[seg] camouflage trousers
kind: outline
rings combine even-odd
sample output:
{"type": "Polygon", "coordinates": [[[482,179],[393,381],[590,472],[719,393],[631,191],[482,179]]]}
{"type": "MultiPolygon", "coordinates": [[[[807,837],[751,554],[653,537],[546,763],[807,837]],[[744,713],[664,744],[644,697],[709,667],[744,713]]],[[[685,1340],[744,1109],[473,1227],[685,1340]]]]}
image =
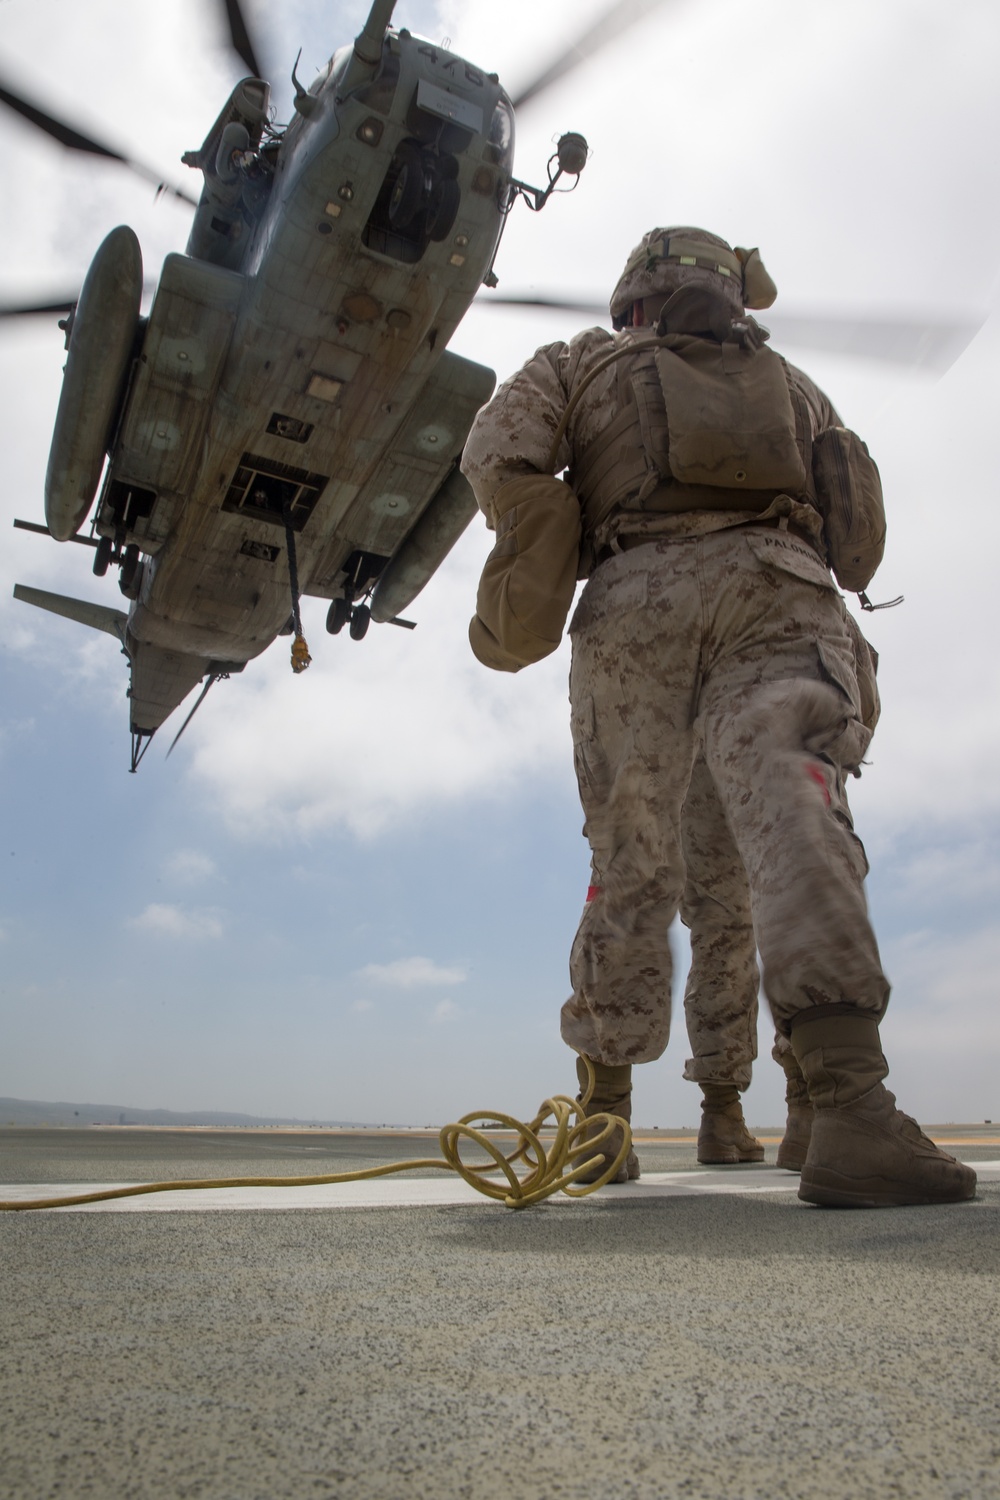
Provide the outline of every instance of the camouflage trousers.
{"type": "Polygon", "coordinates": [[[570,687],[575,764],[592,855],[591,890],[570,955],[572,994],[562,1009],[562,1036],[569,1045],[608,1064],[649,1061],[663,1053],[669,1037],[671,970],[668,929],[686,891],[682,812],[696,762],[701,754],[746,874],[766,990],[778,1030],[787,1034],[793,1015],[812,1006],[849,1006],[882,1016],[889,996],[862,888],[868,865],[842,792],[845,772],[859,764],[871,734],[862,726],[853,651],[842,602],[826,569],[808,545],[787,532],[748,525],[700,537],[657,542],[619,554],[598,567],[583,592],[571,625],[573,648],[570,687]]]}
{"type": "Polygon", "coordinates": [[[697,1083],[732,1084],[742,1091],[749,1087],[757,1048],[759,972],[747,876],[714,783],[703,756],[699,756],[694,765],[681,818],[681,840],[686,879],[678,910],[690,933],[691,963],[684,995],[685,1021],[693,1055],[685,1063],[684,1078],[697,1083]]]}

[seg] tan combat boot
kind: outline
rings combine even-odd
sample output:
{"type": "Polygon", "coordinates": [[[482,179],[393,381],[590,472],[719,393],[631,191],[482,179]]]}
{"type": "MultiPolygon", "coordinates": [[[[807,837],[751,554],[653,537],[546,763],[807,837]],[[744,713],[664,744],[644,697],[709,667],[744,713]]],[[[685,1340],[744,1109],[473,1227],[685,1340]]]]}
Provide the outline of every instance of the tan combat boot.
{"type": "MultiPolygon", "coordinates": [[[[587,1117],[603,1111],[631,1123],[631,1065],[607,1065],[591,1059],[595,1075],[594,1091],[585,1107],[587,1117]]],[[[610,1153],[609,1160],[621,1149],[623,1134],[616,1131],[595,1157],[593,1168],[577,1180],[583,1183],[595,1181],[605,1169],[604,1152],[610,1153]]],[[[640,1168],[636,1154],[631,1148],[625,1161],[612,1181],[623,1182],[640,1178],[640,1168]]],[[[581,1103],[587,1090],[589,1080],[586,1061],[579,1055],[576,1063],[580,1092],[576,1102],[581,1103]]]]}
{"type": "Polygon", "coordinates": [[[810,1012],[802,1012],[792,1021],[791,1046],[806,1079],[815,1114],[808,1154],[802,1169],[799,1197],[807,1202],[834,1207],[879,1207],[957,1202],[974,1197],[977,1174],[940,1149],[923,1133],[915,1120],[896,1109],[894,1096],[881,1084],[889,1069],[882,1053],[875,1018],[860,1013],[810,1019],[810,1012]]]}
{"type": "Polygon", "coordinates": [[[715,1165],[761,1162],[764,1158],[764,1146],[747,1130],[736,1085],[721,1085],[702,1083],[702,1118],[697,1145],[697,1160],[700,1164],[715,1165]]]}
{"type": "Polygon", "coordinates": [[[814,1112],[809,1096],[808,1088],[793,1051],[785,1051],[777,1058],[786,1075],[786,1093],[787,1117],[784,1135],[777,1152],[776,1166],[793,1172],[800,1172],[806,1160],[813,1126],[814,1112]]]}

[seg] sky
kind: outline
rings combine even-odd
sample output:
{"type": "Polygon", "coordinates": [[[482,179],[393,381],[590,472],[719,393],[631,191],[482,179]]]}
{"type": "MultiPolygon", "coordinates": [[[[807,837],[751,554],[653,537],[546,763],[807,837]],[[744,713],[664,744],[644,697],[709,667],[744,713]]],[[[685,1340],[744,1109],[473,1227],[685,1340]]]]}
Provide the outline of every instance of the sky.
{"type": "MultiPolygon", "coordinates": [[[[530,1117],[545,1096],[575,1089],[572,1058],[557,1035],[570,944],[589,879],[568,731],[568,649],[513,677],[488,673],[470,655],[465,632],[489,535],[475,522],[412,608],[415,632],[373,627],[362,644],[324,634],[322,602],[302,601],[313,667],[294,678],[282,639],[238,677],[216,686],[169,761],[170,722],[134,776],[128,775],[127,671],[114,640],[12,601],[15,581],[120,606],[114,571],[95,580],[87,551],[10,529],[14,516],[41,522],[43,480],[65,351],[55,320],[42,317],[0,331],[2,453],[0,581],[0,1096],[423,1126],[489,1107],[530,1117]]],[[[981,330],[946,374],[780,344],[820,383],[881,465],[889,521],[887,556],[868,593],[906,603],[861,621],[879,654],[883,717],[852,805],[872,865],[868,896],[893,994],[882,1035],[900,1105],[926,1122],[1000,1119],[1000,808],[995,373],[1000,347],[1000,202],[995,190],[1000,12],[991,0],[946,7],[923,0],[672,0],[519,113],[516,175],[539,184],[559,133],[582,130],[593,152],[576,192],[510,218],[497,264],[501,291],[605,298],[640,234],[657,224],[699,224],[761,252],[787,311],[972,319],[981,330]]],[[[200,143],[240,73],[210,6],[186,0],[0,0],[0,77],[185,183],[180,153],[200,143]]],[[[5,111],[0,300],[71,292],[105,232],[122,221],[137,229],[148,277],[187,239],[188,213],[118,167],[73,155],[5,111]]],[[[486,0],[399,0],[394,22],[442,41],[517,91],[598,13],[605,0],[486,0]]],[[[304,78],[361,28],[366,5],[302,0],[279,7],[248,4],[273,67],[280,119],[298,47],[304,78]]],[[[575,333],[580,315],[490,309],[483,295],[450,346],[508,375],[540,344],[575,333]]],[[[641,1124],[696,1124],[700,1093],[680,1076],[688,1050],[679,998],[668,1053],[636,1074],[635,1117],[641,1124]]],[[[775,1126],[784,1114],[765,1013],[747,1119],[775,1126]]],[[[675,990],[686,970],[684,932],[677,933],[675,990]]]]}

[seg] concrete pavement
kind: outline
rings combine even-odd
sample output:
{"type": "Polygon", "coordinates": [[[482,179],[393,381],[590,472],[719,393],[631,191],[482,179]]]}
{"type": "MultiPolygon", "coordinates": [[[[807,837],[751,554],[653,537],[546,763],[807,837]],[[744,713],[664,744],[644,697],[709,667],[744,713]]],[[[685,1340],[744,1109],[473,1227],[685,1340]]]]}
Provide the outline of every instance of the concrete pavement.
{"type": "MultiPolygon", "coordinates": [[[[815,1210],[797,1202],[791,1176],[770,1168],[696,1170],[690,1138],[642,1141],[643,1180],[574,1203],[562,1197],[516,1215],[443,1177],[382,1179],[374,1188],[452,1197],[416,1206],[357,1206],[347,1213],[296,1203],[162,1211],[174,1194],[122,1201],[148,1208],[0,1215],[0,1498],[54,1497],[349,1497],[353,1500],[772,1500],[1000,1497],[1000,1149],[991,1131],[961,1134],[963,1159],[985,1161],[978,1200],[954,1207],[853,1213],[815,1210]]],[[[124,1131],[0,1131],[0,1178],[27,1192],[37,1183],[339,1171],[370,1161],[430,1154],[426,1137],[343,1134],[124,1131]]]]}

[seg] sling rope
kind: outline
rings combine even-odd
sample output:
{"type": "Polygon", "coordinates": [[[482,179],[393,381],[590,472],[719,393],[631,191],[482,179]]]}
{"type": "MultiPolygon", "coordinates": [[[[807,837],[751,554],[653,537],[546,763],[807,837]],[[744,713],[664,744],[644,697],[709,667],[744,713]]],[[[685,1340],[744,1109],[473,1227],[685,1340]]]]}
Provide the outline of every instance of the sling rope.
{"type": "Polygon", "coordinates": [[[607,1112],[585,1113],[595,1082],[593,1066],[587,1058],[588,1085],[580,1100],[559,1094],[545,1100],[530,1125],[502,1112],[475,1111],[442,1128],[439,1135],[442,1157],[408,1160],[343,1173],[290,1177],[253,1177],[164,1181],[42,1199],[0,1201],[0,1212],[59,1208],[161,1192],[216,1188],[314,1186],[366,1180],[419,1169],[435,1169],[454,1172],[481,1193],[513,1209],[524,1209],[562,1191],[569,1197],[587,1197],[616,1177],[632,1147],[629,1123],[607,1112]],[[506,1155],[485,1132],[505,1128],[517,1132],[516,1148],[506,1155]],[[492,1159],[483,1165],[462,1160],[462,1147],[471,1143],[492,1159]],[[547,1149],[539,1133],[550,1119],[555,1129],[547,1149]],[[598,1160],[604,1163],[599,1175],[586,1183],[580,1179],[593,1173],[598,1160]],[[615,1132],[621,1132],[622,1143],[612,1156],[615,1132]],[[503,1181],[488,1181],[490,1175],[500,1173],[503,1181]]]}
{"type": "Polygon", "coordinates": [[[283,512],[286,538],[288,567],[292,604],[292,621],[294,632],[294,637],[291,649],[291,665],[294,673],[299,674],[310,665],[311,657],[302,631],[299,600],[300,596],[298,580],[296,546],[291,506],[286,505],[283,512]]]}

